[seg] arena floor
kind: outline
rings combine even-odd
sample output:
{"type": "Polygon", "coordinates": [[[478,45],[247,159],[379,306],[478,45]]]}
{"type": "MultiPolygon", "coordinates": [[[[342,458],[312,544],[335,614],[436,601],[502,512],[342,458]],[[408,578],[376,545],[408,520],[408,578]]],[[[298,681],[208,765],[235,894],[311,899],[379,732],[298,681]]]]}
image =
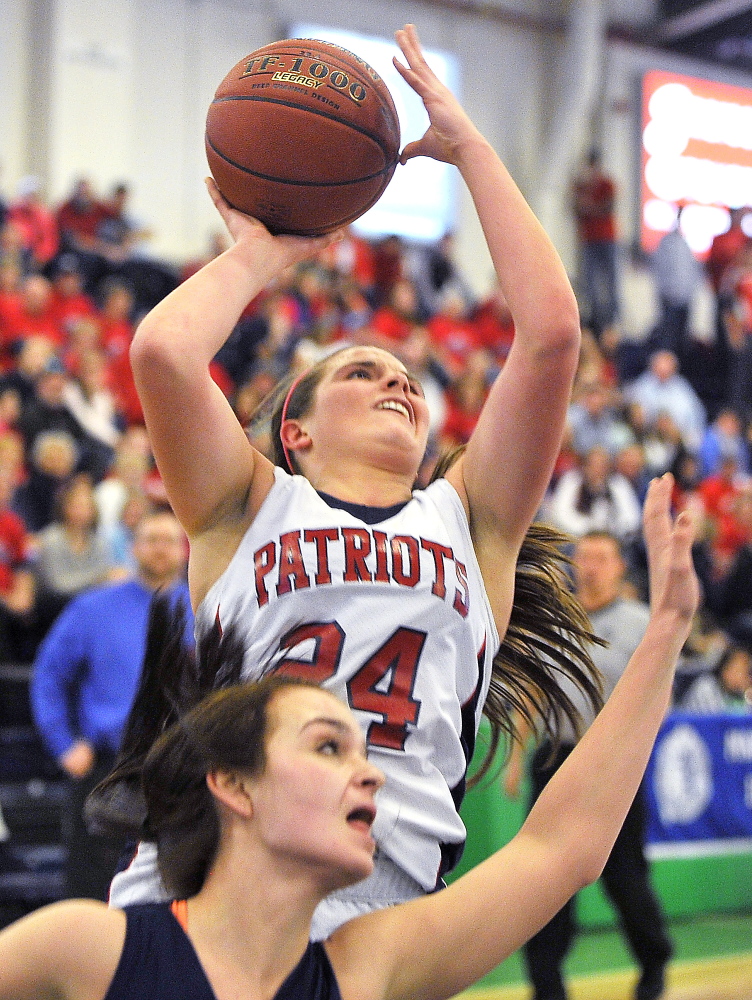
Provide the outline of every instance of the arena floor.
{"type": "MultiPolygon", "coordinates": [[[[662,1000],[752,1000],[752,910],[745,913],[707,915],[671,923],[670,930],[675,948],[675,956],[667,971],[667,988],[662,1000]]],[[[637,972],[620,934],[614,930],[582,932],[577,938],[567,962],[566,972],[570,1000],[631,1000],[637,972]]],[[[524,980],[523,967],[519,953],[514,955],[473,989],[462,994],[462,1000],[530,1000],[530,989],[524,980]]]]}

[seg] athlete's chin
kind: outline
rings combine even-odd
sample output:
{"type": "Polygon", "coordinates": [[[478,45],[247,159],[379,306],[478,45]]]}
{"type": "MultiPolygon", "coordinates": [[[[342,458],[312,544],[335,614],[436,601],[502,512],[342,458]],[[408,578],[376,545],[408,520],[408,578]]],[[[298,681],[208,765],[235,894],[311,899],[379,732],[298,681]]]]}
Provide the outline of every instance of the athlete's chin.
{"type": "Polygon", "coordinates": [[[360,857],[348,859],[337,871],[332,873],[328,891],[334,891],[354,885],[369,877],[374,869],[374,860],[372,855],[364,854],[360,857]]]}

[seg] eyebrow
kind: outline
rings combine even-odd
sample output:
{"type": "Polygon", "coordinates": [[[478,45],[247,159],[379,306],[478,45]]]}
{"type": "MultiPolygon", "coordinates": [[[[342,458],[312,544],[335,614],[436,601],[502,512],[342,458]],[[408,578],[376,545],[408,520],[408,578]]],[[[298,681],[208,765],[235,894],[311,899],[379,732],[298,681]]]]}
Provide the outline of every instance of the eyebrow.
{"type": "Polygon", "coordinates": [[[302,727],[301,732],[306,731],[309,727],[317,725],[327,725],[352,738],[359,744],[364,756],[366,756],[366,748],[364,743],[355,732],[351,726],[339,719],[335,718],[321,716],[308,720],[302,727]]]}
{"type": "MultiPolygon", "coordinates": [[[[336,371],[340,372],[352,366],[364,367],[373,370],[379,367],[379,363],[373,360],[355,360],[343,363],[336,371]]],[[[409,381],[416,384],[422,388],[420,380],[410,369],[405,368],[400,371],[407,377],[409,381]]]]}
{"type": "Polygon", "coordinates": [[[329,725],[343,732],[351,733],[352,731],[350,727],[340,719],[325,717],[316,717],[307,721],[302,728],[304,730],[312,725],[321,724],[329,725]]]}

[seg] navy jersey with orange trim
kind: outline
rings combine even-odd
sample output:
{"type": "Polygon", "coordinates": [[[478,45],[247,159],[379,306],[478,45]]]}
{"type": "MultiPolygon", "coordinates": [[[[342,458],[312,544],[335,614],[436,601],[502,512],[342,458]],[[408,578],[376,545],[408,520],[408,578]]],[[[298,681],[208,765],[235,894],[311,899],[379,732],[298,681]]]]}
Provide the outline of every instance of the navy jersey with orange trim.
{"type": "MultiPolygon", "coordinates": [[[[170,910],[169,904],[143,904],[125,908],[127,924],[123,950],[113,980],[103,1000],[176,1000],[217,1000],[188,937],[170,910]]],[[[309,944],[301,960],[278,990],[274,1000],[342,1000],[331,964],[322,944],[309,944]]]]}

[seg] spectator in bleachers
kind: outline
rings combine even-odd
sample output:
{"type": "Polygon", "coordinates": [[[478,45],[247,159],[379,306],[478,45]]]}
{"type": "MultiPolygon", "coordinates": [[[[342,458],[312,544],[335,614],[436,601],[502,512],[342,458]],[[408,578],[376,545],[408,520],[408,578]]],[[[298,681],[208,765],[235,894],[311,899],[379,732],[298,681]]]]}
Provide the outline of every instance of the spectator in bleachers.
{"type": "Polygon", "coordinates": [[[185,261],[179,271],[179,281],[184,281],[226,250],[230,244],[229,237],[226,230],[214,230],[209,234],[206,252],[198,257],[185,261]]]}
{"type": "Polygon", "coordinates": [[[134,319],[135,299],[132,287],[126,281],[111,277],[101,284],[98,290],[99,308],[99,321],[102,345],[112,360],[118,359],[123,353],[127,354],[134,332],[134,319]]]}
{"type": "Polygon", "coordinates": [[[66,393],[71,377],[57,355],[53,354],[48,359],[36,380],[34,395],[23,406],[17,425],[24,438],[28,457],[38,436],[44,431],[64,431],[71,435],[78,448],[78,470],[88,472],[98,481],[104,475],[107,463],[102,458],[96,441],[85,429],[71,411],[66,402],[66,393]]]}
{"type": "Polygon", "coordinates": [[[294,343],[298,333],[293,334],[298,315],[295,303],[283,289],[276,290],[256,297],[245,309],[231,335],[217,354],[216,359],[236,387],[242,385],[260,363],[275,371],[277,380],[283,373],[277,367],[274,344],[280,342],[294,343]]]}
{"type": "Polygon", "coordinates": [[[744,541],[744,528],[739,526],[735,513],[737,501],[743,490],[744,480],[740,477],[738,465],[734,456],[730,454],[722,458],[717,472],[701,479],[697,487],[697,494],[702,503],[704,512],[706,518],[712,556],[714,576],[717,578],[725,573],[735,552],[744,541]]]}
{"type": "Polygon", "coordinates": [[[30,337],[19,345],[14,357],[16,361],[0,377],[0,385],[1,389],[11,388],[17,393],[21,410],[34,398],[37,379],[54,352],[51,343],[44,337],[30,337]]]}
{"type": "Polygon", "coordinates": [[[724,651],[714,668],[699,675],[689,687],[677,707],[682,711],[697,713],[752,713],[752,656],[748,649],[731,643],[724,651]]]}
{"type": "Polygon", "coordinates": [[[112,465],[106,477],[95,486],[95,499],[100,527],[105,534],[114,528],[122,517],[123,510],[129,497],[136,493],[147,495],[146,479],[150,469],[150,453],[144,448],[140,433],[129,430],[122,434],[115,447],[115,453],[112,465]]]}
{"type": "Polygon", "coordinates": [[[498,366],[502,366],[509,352],[514,336],[514,322],[506,299],[501,288],[497,283],[486,297],[476,304],[471,313],[471,318],[479,343],[492,354],[498,366]]]}
{"type": "Polygon", "coordinates": [[[357,285],[371,306],[374,301],[375,272],[374,251],[372,243],[355,232],[352,227],[348,227],[343,238],[333,243],[320,254],[322,264],[335,272],[339,279],[357,285]]]}
{"type": "Polygon", "coordinates": [[[642,508],[651,478],[648,472],[644,449],[640,443],[633,440],[619,448],[614,457],[614,469],[628,481],[633,489],[642,508]]]}
{"type": "Polygon", "coordinates": [[[631,542],[640,526],[641,510],[638,498],[633,487],[625,477],[615,471],[611,457],[605,448],[596,445],[585,454],[581,466],[563,474],[547,500],[545,507],[545,518],[555,527],[577,538],[593,530],[608,530],[623,543],[631,542]]]}
{"type": "Polygon", "coordinates": [[[75,472],[79,457],[79,451],[74,437],[65,430],[42,431],[35,439],[31,451],[27,478],[17,487],[13,500],[13,508],[22,519],[28,531],[34,535],[53,521],[56,494],[75,472]]]}
{"type": "Polygon", "coordinates": [[[69,601],[79,593],[104,583],[114,575],[107,544],[98,531],[97,512],[92,482],[88,474],[80,473],[75,475],[57,491],[54,520],[38,533],[36,570],[38,587],[37,613],[45,631],[69,601]]]}
{"type": "Polygon", "coordinates": [[[582,330],[580,356],[577,375],[576,384],[582,383],[592,380],[601,380],[608,388],[613,389],[617,388],[619,383],[618,372],[613,357],[604,348],[604,339],[598,341],[590,330],[586,328],[582,330]]]}
{"type": "Polygon", "coordinates": [[[706,424],[706,414],[704,405],[688,381],[679,373],[677,355],[671,351],[659,350],[650,355],[649,368],[634,380],[623,387],[624,398],[629,402],[637,402],[641,406],[648,424],[654,423],[659,414],[666,412],[673,418],[687,447],[694,452],[698,449],[704,433],[706,424]]]}
{"type": "Polygon", "coordinates": [[[32,273],[21,279],[18,293],[3,308],[3,341],[11,351],[17,349],[22,342],[32,336],[38,336],[46,338],[52,346],[56,347],[63,343],[64,336],[56,320],[52,305],[52,291],[50,282],[40,274],[32,273]]]}
{"type": "MultiPolygon", "coordinates": [[[[7,226],[0,230],[0,292],[3,309],[7,309],[6,297],[18,294],[23,273],[20,261],[8,246],[7,234],[13,232],[13,226],[7,226]]],[[[0,313],[0,331],[2,327],[2,313],[0,313]]]]}
{"type": "Polygon", "coordinates": [[[483,347],[470,317],[467,301],[460,290],[450,285],[437,300],[436,307],[425,324],[434,351],[438,359],[451,378],[459,378],[467,368],[472,355],[483,347]]]}
{"type": "Polygon", "coordinates": [[[91,319],[96,316],[97,310],[94,300],[84,292],[81,272],[76,255],[67,252],[57,258],[51,270],[52,285],[50,303],[50,309],[58,329],[67,341],[75,324],[81,319],[91,319]]]}
{"type": "MultiPolygon", "coordinates": [[[[18,456],[20,467],[23,468],[24,458],[24,443],[23,438],[17,427],[17,423],[21,412],[21,406],[19,392],[11,385],[6,384],[0,379],[0,440],[6,441],[10,436],[17,442],[17,446],[14,450],[18,456]]],[[[3,457],[3,449],[0,449],[0,462],[3,457]]]]}
{"type": "Polygon", "coordinates": [[[615,324],[619,316],[617,227],[615,210],[616,188],[614,181],[603,169],[600,149],[592,148],[588,153],[586,160],[572,182],[572,203],[580,244],[580,255],[578,288],[585,324],[599,340],[615,324]]]}
{"type": "Polygon", "coordinates": [[[350,278],[345,278],[338,282],[336,290],[336,301],[339,313],[339,329],[335,339],[342,340],[349,340],[358,336],[368,325],[373,314],[367,294],[359,284],[350,278]]]}
{"type": "Polygon", "coordinates": [[[451,292],[462,300],[464,312],[470,312],[474,304],[474,296],[471,289],[454,260],[454,235],[448,231],[437,242],[424,245],[406,254],[405,267],[407,273],[413,281],[423,310],[427,317],[439,312],[446,293],[451,292]]]}
{"type": "Polygon", "coordinates": [[[735,263],[740,252],[749,242],[749,238],[742,228],[742,223],[747,211],[746,207],[730,208],[729,228],[724,232],[717,235],[713,238],[705,264],[706,270],[714,290],[722,299],[723,293],[724,278],[729,267],[735,263]]]}
{"type": "Polygon", "coordinates": [[[149,251],[148,242],[153,234],[149,226],[134,217],[128,209],[130,190],[126,183],[120,181],[113,188],[109,199],[104,201],[105,216],[99,224],[96,234],[99,252],[107,263],[107,273],[128,282],[133,288],[137,315],[144,315],[180,283],[178,271],[165,261],[159,259],[149,251]]]}
{"type": "Polygon", "coordinates": [[[108,558],[112,566],[113,579],[136,572],[137,567],[134,549],[137,526],[147,513],[161,508],[153,502],[143,489],[135,489],[127,493],[119,518],[108,530],[100,529],[101,535],[107,547],[108,558]]]}
{"type": "Polygon", "coordinates": [[[373,243],[371,259],[373,272],[372,303],[374,307],[379,308],[389,301],[392,290],[396,283],[406,277],[403,240],[397,235],[389,235],[373,243]]]}
{"type": "Polygon", "coordinates": [[[429,422],[428,459],[435,458],[439,438],[447,413],[447,390],[450,385],[449,375],[437,360],[432,348],[431,341],[426,328],[422,326],[416,326],[407,338],[400,344],[396,354],[421,383],[429,412],[429,422]]]}
{"type": "Polygon", "coordinates": [[[708,588],[706,598],[708,606],[715,615],[721,626],[738,642],[752,649],[752,486],[747,486],[739,496],[735,505],[734,516],[745,533],[745,540],[737,549],[730,564],[715,585],[708,588]]]}
{"type": "Polygon", "coordinates": [[[109,264],[102,252],[103,247],[97,235],[99,227],[107,215],[107,209],[103,202],[97,197],[88,178],[82,177],[75,181],[70,196],[58,206],[56,215],[60,236],[61,252],[72,252],[78,258],[84,281],[86,291],[93,295],[99,282],[106,276],[109,270],[109,264]]]}
{"type": "Polygon", "coordinates": [[[41,195],[41,182],[37,176],[27,175],[20,180],[17,186],[17,196],[8,207],[7,220],[13,224],[19,232],[26,257],[26,271],[40,271],[55,257],[59,246],[59,235],[57,222],[55,216],[47,206],[41,195]]]}
{"type": "Polygon", "coordinates": [[[99,347],[92,347],[82,351],[78,359],[76,375],[67,380],[63,392],[63,402],[87,437],[88,467],[97,483],[106,475],[114,460],[115,448],[121,436],[121,420],[114,395],[109,387],[106,355],[99,347]]]}
{"type": "Polygon", "coordinates": [[[717,415],[714,421],[708,425],[701,441],[698,453],[702,477],[713,475],[719,471],[724,456],[733,456],[740,474],[749,474],[751,470],[750,463],[750,446],[743,432],[743,426],[737,414],[732,409],[724,408],[717,415]]]}
{"type": "Polygon", "coordinates": [[[652,338],[654,348],[671,351],[681,359],[686,355],[689,316],[694,297],[700,290],[704,277],[704,267],[691,249],[684,235],[681,225],[682,206],[678,210],[674,227],[662,237],[652,257],[652,266],[661,307],[660,320],[652,338]]]}
{"type": "Polygon", "coordinates": [[[458,375],[454,378],[445,394],[446,410],[440,435],[442,451],[467,443],[475,427],[488,394],[490,384],[489,377],[490,364],[488,355],[485,351],[476,349],[468,354],[465,364],[458,375]]]}
{"type": "Polygon", "coordinates": [[[152,237],[151,230],[132,216],[127,209],[130,193],[128,185],[122,181],[113,186],[110,197],[103,202],[104,214],[97,227],[96,234],[99,248],[104,256],[115,266],[122,264],[138,252],[139,243],[152,237]]]}
{"type": "Polygon", "coordinates": [[[409,278],[399,277],[391,285],[382,303],[373,314],[368,329],[368,343],[392,351],[408,336],[416,325],[422,325],[419,300],[413,283],[409,278]]]}
{"type": "Polygon", "coordinates": [[[66,346],[59,354],[60,359],[68,373],[72,376],[78,376],[82,358],[90,351],[97,351],[102,353],[105,365],[107,382],[110,382],[109,365],[109,358],[102,349],[100,324],[98,318],[82,318],[75,321],[71,326],[66,346]]]}
{"type": "Polygon", "coordinates": [[[573,445],[578,454],[583,455],[593,447],[600,446],[604,447],[612,457],[620,450],[634,440],[633,434],[619,413],[614,403],[619,399],[618,393],[608,387],[599,377],[577,380],[566,420],[571,428],[573,445]]]}
{"type": "Polygon", "coordinates": [[[192,644],[192,615],[185,580],[186,546],[182,529],[172,513],[149,512],[138,524],[134,551],[138,571],[125,581],[86,591],[69,603],[45,637],[35,660],[30,694],[35,724],[55,759],[69,777],[69,799],[65,838],[68,849],[67,895],[105,899],[123,844],[118,840],[88,835],[81,814],[87,793],[111,770],[138,682],[145,650],[147,617],[153,593],[159,589],[169,591],[174,600],[182,600],[187,612],[185,643],[192,644]]]}
{"type": "Polygon", "coordinates": [[[683,461],[685,456],[695,454],[688,447],[681,432],[672,415],[665,411],[660,411],[647,427],[641,440],[646,460],[646,464],[651,476],[658,476],[674,469],[683,461]]]}
{"type": "Polygon", "coordinates": [[[2,291],[13,291],[18,289],[21,279],[27,272],[27,256],[24,251],[22,235],[18,227],[9,220],[0,229],[0,265],[4,268],[10,265],[12,270],[3,274],[2,291]]]}

